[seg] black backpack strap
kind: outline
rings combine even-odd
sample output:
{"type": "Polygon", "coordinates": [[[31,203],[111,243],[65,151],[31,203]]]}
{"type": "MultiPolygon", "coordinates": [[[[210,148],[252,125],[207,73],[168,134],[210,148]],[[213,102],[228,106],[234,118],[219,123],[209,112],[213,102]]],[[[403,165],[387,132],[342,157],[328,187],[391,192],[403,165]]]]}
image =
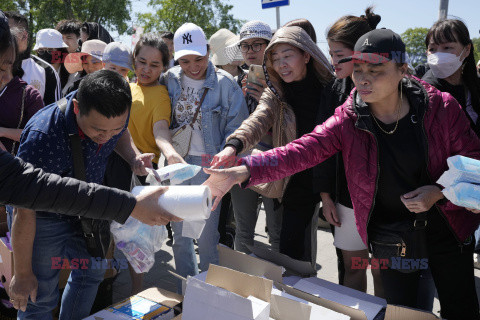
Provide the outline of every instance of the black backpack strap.
{"type": "MultiPolygon", "coordinates": [[[[84,181],[86,180],[85,167],[83,157],[83,153],[81,144],[81,140],[78,133],[73,134],[69,134],[70,143],[71,145],[73,162],[74,176],[76,179],[84,181]]],[[[65,114],[68,103],[68,101],[65,97],[56,102],[60,110],[65,114]]]]}

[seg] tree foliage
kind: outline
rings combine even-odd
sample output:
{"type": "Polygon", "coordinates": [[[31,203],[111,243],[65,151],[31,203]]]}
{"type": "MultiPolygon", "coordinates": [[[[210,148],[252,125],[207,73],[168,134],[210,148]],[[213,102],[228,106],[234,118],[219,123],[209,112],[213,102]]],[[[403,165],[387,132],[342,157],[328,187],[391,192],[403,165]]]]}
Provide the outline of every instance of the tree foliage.
{"type": "Polygon", "coordinates": [[[406,46],[406,50],[410,58],[410,62],[414,67],[422,63],[426,63],[426,54],[425,39],[429,29],[425,28],[408,28],[401,36],[406,46]]]}
{"type": "Polygon", "coordinates": [[[477,64],[480,59],[480,38],[473,38],[472,41],[474,46],[475,52],[474,50],[475,61],[477,64]]]}
{"type": "Polygon", "coordinates": [[[228,29],[234,33],[238,32],[243,21],[234,18],[230,11],[234,6],[225,4],[220,0],[150,0],[149,6],[153,9],[151,13],[138,14],[139,25],[144,26],[146,32],[153,31],[168,30],[173,32],[186,22],[191,22],[196,24],[203,29],[208,38],[219,29],[224,28],[228,29]]]}
{"type": "Polygon", "coordinates": [[[9,10],[18,11],[27,17],[29,21],[31,33],[33,35],[39,30],[45,28],[54,28],[57,23],[64,19],[76,19],[83,22],[98,22],[110,30],[116,30],[120,34],[125,33],[128,27],[127,22],[130,21],[131,0],[15,0],[2,0],[2,10],[9,10]]]}

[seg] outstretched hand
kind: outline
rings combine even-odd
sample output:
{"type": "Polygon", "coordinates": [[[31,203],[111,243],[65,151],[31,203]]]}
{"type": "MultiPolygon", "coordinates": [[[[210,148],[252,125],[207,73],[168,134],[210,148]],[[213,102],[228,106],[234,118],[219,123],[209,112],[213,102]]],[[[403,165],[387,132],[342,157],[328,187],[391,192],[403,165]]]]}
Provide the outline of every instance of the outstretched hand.
{"type": "Polygon", "coordinates": [[[212,211],[216,209],[220,202],[222,198],[235,184],[241,183],[247,180],[250,175],[248,167],[244,165],[239,166],[227,169],[214,169],[204,168],[204,172],[211,176],[201,185],[205,185],[209,187],[212,193],[214,200],[212,211]]]}

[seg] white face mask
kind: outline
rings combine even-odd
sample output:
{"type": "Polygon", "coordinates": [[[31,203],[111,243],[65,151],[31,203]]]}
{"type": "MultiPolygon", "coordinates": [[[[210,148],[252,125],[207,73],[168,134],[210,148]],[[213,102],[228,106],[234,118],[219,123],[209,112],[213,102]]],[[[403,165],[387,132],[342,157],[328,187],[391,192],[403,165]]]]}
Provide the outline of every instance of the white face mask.
{"type": "Polygon", "coordinates": [[[450,53],[439,52],[428,55],[427,59],[427,63],[428,63],[435,77],[442,79],[446,78],[450,76],[454,73],[460,68],[462,64],[464,59],[460,59],[465,49],[464,47],[459,57],[454,54],[450,53]]]}

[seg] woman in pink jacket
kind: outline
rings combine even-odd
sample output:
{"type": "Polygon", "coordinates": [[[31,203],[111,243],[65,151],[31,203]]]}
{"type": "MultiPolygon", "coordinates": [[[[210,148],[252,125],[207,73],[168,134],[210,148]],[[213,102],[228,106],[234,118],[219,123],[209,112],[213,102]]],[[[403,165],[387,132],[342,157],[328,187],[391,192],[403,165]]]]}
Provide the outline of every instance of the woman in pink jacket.
{"type": "Polygon", "coordinates": [[[244,187],[282,178],[314,166],[340,151],[343,155],[346,177],[355,213],[356,225],[362,239],[372,252],[380,271],[388,303],[417,308],[417,292],[420,270],[430,267],[438,292],[442,317],[450,319],[480,319],[473,269],[473,232],[479,224],[480,216],[452,204],[444,199],[441,189],[435,182],[447,168],[446,158],[457,154],[480,159],[480,141],[470,127],[467,118],[454,98],[415,78],[406,76],[405,46],[399,35],[387,29],[372,30],[360,38],[355,45],[354,55],[345,59],[354,61],[353,80],[356,88],[344,105],[336,109],[335,114],[312,132],[282,147],[241,159],[240,166],[228,169],[204,170],[212,176],[204,183],[210,186],[217,203],[223,194],[235,183],[244,183],[244,187]]]}

